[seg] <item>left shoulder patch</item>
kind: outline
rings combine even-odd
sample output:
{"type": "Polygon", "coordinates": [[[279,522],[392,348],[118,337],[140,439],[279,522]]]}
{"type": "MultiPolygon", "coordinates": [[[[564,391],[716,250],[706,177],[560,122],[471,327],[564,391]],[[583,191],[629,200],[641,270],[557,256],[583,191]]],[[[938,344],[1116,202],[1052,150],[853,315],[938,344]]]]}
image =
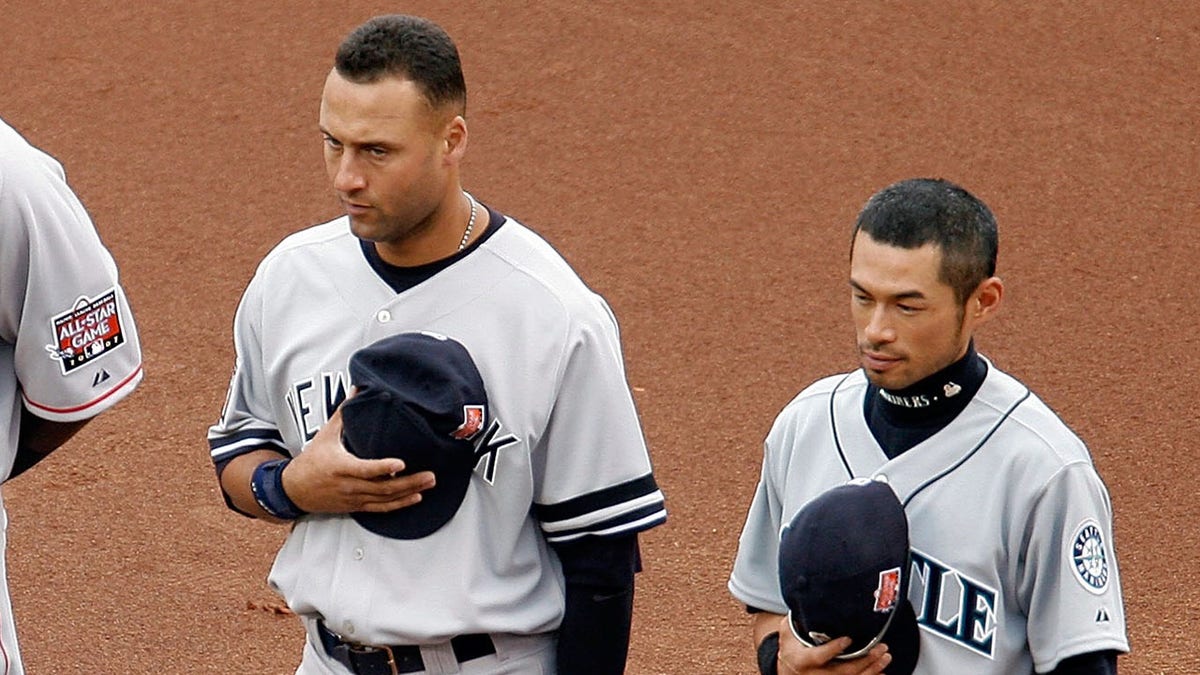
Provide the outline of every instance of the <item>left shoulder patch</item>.
{"type": "Polygon", "coordinates": [[[75,370],[113,350],[125,342],[115,287],[94,298],[82,296],[77,300],[72,308],[52,317],[51,322],[55,343],[45,346],[51,357],[59,362],[62,374],[66,375],[75,370]]]}
{"type": "Polygon", "coordinates": [[[1109,575],[1109,556],[1100,528],[1094,520],[1089,519],[1081,523],[1072,538],[1070,554],[1072,567],[1076,578],[1087,591],[1098,595],[1104,593],[1108,587],[1109,575]]]}

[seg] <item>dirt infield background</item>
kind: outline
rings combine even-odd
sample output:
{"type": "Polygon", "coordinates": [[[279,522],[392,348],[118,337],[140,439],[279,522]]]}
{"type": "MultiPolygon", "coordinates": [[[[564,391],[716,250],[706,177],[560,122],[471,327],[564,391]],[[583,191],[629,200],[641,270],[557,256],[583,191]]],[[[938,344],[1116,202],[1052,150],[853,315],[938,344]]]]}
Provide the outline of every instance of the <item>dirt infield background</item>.
{"type": "Polygon", "coordinates": [[[336,45],[347,31],[376,12],[409,11],[440,21],[458,40],[468,78],[471,143],[464,181],[474,195],[540,230],[609,301],[621,320],[629,372],[671,515],[669,524],[646,535],[629,673],[753,673],[746,616],[724,589],[736,542],[758,471],[761,440],[777,410],[809,380],[854,366],[845,284],[848,226],[867,195],[893,180],[917,175],[951,177],[987,200],[1001,222],[1001,272],[1009,289],[1004,315],[981,336],[980,349],[1035,388],[1089,443],[1112,494],[1133,653],[1122,659],[1122,673],[1200,673],[1194,630],[1200,618],[1197,439],[1198,297],[1197,131],[1200,6],[1192,2],[858,2],[576,1],[138,3],[44,0],[8,4],[0,32],[0,115],[62,161],[119,263],[143,333],[147,378],[140,390],[35,471],[3,487],[10,514],[10,576],[24,653],[31,673],[291,673],[299,659],[302,633],[264,583],[283,530],[235,516],[221,504],[203,438],[220,407],[232,362],[230,324],[237,299],[260,257],[286,233],[336,215],[322,169],[315,119],[320,88],[336,45]]]}

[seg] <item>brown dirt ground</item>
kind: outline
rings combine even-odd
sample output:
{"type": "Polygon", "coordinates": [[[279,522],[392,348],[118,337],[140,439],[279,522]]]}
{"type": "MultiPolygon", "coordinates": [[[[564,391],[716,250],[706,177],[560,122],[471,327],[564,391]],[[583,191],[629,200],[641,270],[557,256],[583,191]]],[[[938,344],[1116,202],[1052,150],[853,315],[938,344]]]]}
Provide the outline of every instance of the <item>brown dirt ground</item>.
{"type": "Polygon", "coordinates": [[[761,439],[780,406],[815,376],[853,367],[844,284],[848,225],[870,192],[903,176],[936,175],[956,179],[990,202],[1002,223],[1002,270],[1010,293],[1004,316],[980,337],[982,350],[1027,381],[1087,439],[1111,490],[1133,650],[1121,670],[1134,674],[1199,672],[1194,628],[1200,616],[1200,586],[1188,582],[1198,564],[1195,374],[1200,368],[1196,175],[1200,5],[1191,2],[1005,3],[718,2],[654,3],[614,0],[348,2],[134,3],[45,0],[9,4],[0,36],[1,115],[61,159],[118,260],[144,335],[147,379],[139,391],[32,473],[4,488],[11,515],[10,575],[24,651],[31,673],[290,673],[299,659],[301,634],[293,619],[277,614],[264,578],[283,531],[226,512],[215,485],[202,437],[219,410],[232,360],[230,324],[235,304],[258,259],[284,234],[335,214],[319,161],[315,103],[335,46],[346,31],[375,13],[403,9],[441,21],[459,41],[470,86],[472,142],[465,180],[474,194],[540,230],[612,304],[621,319],[629,371],[672,518],[646,536],[629,673],[753,673],[745,616],[724,586],[758,468],[761,439]]]}

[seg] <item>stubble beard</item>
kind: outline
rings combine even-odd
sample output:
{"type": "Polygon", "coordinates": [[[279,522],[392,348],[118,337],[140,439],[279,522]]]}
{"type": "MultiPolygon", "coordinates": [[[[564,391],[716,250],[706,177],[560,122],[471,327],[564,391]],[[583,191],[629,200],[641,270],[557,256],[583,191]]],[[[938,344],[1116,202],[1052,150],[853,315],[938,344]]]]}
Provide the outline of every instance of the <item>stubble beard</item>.
{"type": "Polygon", "coordinates": [[[432,222],[429,218],[413,223],[405,223],[395,216],[381,213],[376,209],[367,220],[355,215],[349,215],[351,230],[358,238],[379,244],[392,245],[401,244],[419,236],[431,228],[432,222]]]}
{"type": "MultiPolygon", "coordinates": [[[[957,361],[963,355],[958,348],[942,363],[937,364],[935,368],[908,381],[892,386],[888,386],[887,379],[888,373],[880,374],[874,373],[862,363],[865,351],[879,351],[879,345],[857,343],[860,362],[860,367],[870,383],[880,388],[892,391],[902,390],[946,368],[957,361]]],[[[962,344],[962,339],[965,326],[965,305],[959,307],[956,318],[956,327],[950,342],[955,346],[962,344]]],[[[907,362],[908,357],[899,353],[897,356],[907,362]]]]}

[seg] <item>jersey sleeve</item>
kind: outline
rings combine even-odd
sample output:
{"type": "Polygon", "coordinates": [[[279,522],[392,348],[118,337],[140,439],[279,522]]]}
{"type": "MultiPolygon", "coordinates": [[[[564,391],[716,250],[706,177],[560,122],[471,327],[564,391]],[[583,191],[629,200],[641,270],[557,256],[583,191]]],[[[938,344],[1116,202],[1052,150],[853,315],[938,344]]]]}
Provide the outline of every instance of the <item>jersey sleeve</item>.
{"type": "Polygon", "coordinates": [[[14,365],[24,404],[31,413],[49,420],[63,422],[83,420],[103,412],[131,393],[143,377],[139,335],[127,297],[119,282],[117,265],[101,240],[85,208],[68,185],[60,164],[47,155],[27,146],[7,161],[0,161],[0,291],[0,338],[14,346],[14,365]]]}
{"type": "Polygon", "coordinates": [[[1026,562],[1019,579],[1020,598],[1027,606],[1029,644],[1037,672],[1050,672],[1063,659],[1084,653],[1108,650],[1127,652],[1128,646],[1120,580],[1113,542],[1111,506],[1106,488],[1092,466],[1084,461],[1068,465],[1054,476],[1035,505],[1027,529],[1025,553],[1026,562]]]}
{"type": "Polygon", "coordinates": [[[656,484],[632,395],[627,384],[615,321],[606,310],[604,320],[576,325],[576,333],[568,340],[558,379],[557,393],[544,436],[534,449],[534,510],[549,543],[565,543],[588,535],[603,536],[634,533],[659,525],[667,519],[663,495],[656,484]]]}
{"type": "Polygon", "coordinates": [[[782,529],[782,505],[769,470],[771,440],[769,436],[764,446],[763,469],[741,534],[733,568],[728,584],[731,594],[741,602],[749,606],[779,614],[786,614],[787,610],[780,592],[778,571],[779,535],[782,529]]]}
{"type": "Polygon", "coordinates": [[[272,414],[265,379],[262,352],[262,285],[260,273],[256,275],[247,287],[239,304],[234,321],[235,364],[223,410],[219,419],[209,430],[207,435],[212,462],[220,467],[235,457],[265,447],[271,447],[285,454],[289,454],[272,414]]]}

